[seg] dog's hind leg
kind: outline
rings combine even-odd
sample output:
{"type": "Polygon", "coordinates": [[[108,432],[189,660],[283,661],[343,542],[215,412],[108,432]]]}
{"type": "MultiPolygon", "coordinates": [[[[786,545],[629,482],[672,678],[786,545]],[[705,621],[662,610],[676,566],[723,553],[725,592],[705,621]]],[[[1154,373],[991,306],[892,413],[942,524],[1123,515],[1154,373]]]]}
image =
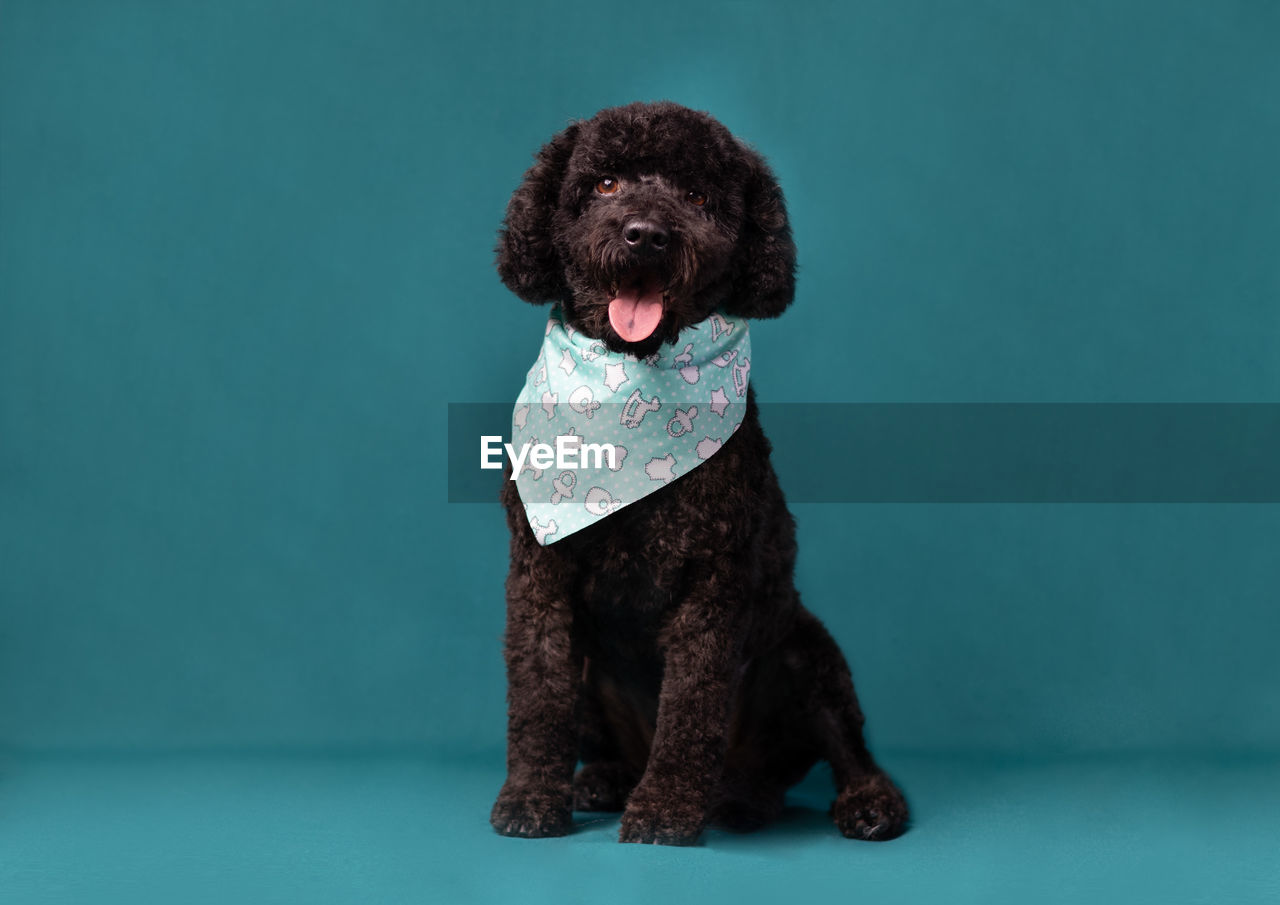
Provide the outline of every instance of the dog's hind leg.
{"type": "Polygon", "coordinates": [[[636,773],[627,765],[619,760],[585,762],[574,777],[574,810],[589,812],[619,812],[624,809],[627,798],[638,780],[636,773]]]}
{"type": "Polygon", "coordinates": [[[610,719],[606,688],[602,687],[602,679],[593,663],[589,659],[584,667],[583,690],[579,723],[579,750],[582,766],[573,778],[574,810],[593,812],[617,812],[623,810],[626,800],[639,778],[641,771],[627,762],[624,756],[615,719],[610,719]]]}
{"type": "Polygon", "coordinates": [[[823,755],[832,764],[837,794],[831,813],[837,828],[848,838],[880,841],[896,837],[906,829],[908,810],[903,795],[884,771],[877,766],[866,745],[863,734],[864,718],[857,700],[848,666],[839,648],[821,623],[808,612],[802,610],[790,646],[792,655],[809,667],[813,708],[810,713],[823,755]]]}
{"type": "Polygon", "coordinates": [[[778,818],[783,811],[786,789],[798,782],[821,756],[821,745],[813,730],[814,718],[804,710],[813,684],[806,662],[790,655],[788,643],[750,661],[735,696],[724,772],[715,796],[710,819],[730,831],[751,832],[778,818]]]}

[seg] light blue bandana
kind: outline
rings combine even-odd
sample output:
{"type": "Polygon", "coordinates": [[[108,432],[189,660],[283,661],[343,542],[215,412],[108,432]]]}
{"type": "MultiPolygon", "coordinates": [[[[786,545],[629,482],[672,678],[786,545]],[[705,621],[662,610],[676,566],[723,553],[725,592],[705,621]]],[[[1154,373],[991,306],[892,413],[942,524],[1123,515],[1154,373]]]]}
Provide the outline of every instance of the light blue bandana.
{"type": "Polygon", "coordinates": [[[747,321],[718,313],[681,331],[675,343],[643,358],[607,350],[602,342],[588,338],[565,323],[558,306],[552,309],[542,348],[519,395],[513,414],[511,461],[522,460],[515,479],[532,528],[540,544],[551,544],[596,522],[686,474],[714,455],[741,423],[745,416],[751,352],[747,321]],[[559,463],[547,463],[549,448],[538,461],[533,453],[539,443],[566,450],[559,463]],[[606,448],[592,449],[603,444],[612,445],[612,462],[606,448]]]}

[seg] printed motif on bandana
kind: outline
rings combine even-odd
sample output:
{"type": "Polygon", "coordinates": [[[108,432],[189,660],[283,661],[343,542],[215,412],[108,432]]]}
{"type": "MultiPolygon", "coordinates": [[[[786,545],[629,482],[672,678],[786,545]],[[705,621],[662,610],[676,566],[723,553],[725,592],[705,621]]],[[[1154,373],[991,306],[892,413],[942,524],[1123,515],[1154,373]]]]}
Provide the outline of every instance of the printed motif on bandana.
{"type": "Polygon", "coordinates": [[[615,353],[565,324],[558,306],[552,309],[542,348],[517,399],[512,421],[512,448],[518,450],[561,443],[581,453],[574,468],[559,468],[525,458],[516,476],[517,487],[538,543],[551,544],[596,522],[686,474],[719,451],[745,417],[751,355],[748,322],[718,313],[680,332],[675,343],[641,359],[629,354],[615,353]],[[612,449],[612,462],[606,452],[591,454],[607,443],[612,449]]]}

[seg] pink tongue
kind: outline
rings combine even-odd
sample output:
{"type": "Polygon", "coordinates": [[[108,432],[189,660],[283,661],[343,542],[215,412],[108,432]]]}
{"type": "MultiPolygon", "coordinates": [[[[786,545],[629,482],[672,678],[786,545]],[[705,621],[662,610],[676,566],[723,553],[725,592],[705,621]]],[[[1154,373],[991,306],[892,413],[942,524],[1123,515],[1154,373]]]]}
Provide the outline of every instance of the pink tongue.
{"type": "Polygon", "coordinates": [[[612,299],[609,306],[609,317],[612,327],[625,342],[637,342],[649,337],[657,327],[661,319],[663,311],[661,288],[646,281],[620,290],[618,297],[612,299]]]}

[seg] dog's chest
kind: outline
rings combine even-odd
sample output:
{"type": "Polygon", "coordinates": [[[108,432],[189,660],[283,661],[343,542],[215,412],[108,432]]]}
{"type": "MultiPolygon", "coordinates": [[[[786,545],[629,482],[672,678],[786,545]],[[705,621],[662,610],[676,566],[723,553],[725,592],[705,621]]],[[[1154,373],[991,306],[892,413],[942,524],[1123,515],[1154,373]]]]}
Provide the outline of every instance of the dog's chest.
{"type": "Polygon", "coordinates": [[[576,595],[584,625],[593,633],[605,641],[613,635],[636,642],[642,639],[657,638],[665,618],[674,606],[672,590],[655,581],[657,571],[641,551],[625,549],[622,545],[601,545],[593,558],[592,568],[581,576],[576,595]]]}

